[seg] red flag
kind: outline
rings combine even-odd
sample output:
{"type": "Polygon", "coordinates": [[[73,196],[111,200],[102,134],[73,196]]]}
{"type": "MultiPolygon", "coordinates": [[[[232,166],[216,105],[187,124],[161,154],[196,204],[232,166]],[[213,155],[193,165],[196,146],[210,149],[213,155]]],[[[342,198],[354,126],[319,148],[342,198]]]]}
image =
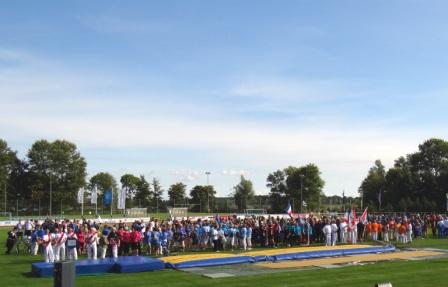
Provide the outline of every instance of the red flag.
{"type": "Polygon", "coordinates": [[[350,212],[348,222],[350,230],[351,229],[353,229],[356,225],[356,221],[357,217],[356,215],[356,211],[354,207],[353,206],[350,212]]]}
{"type": "Polygon", "coordinates": [[[360,220],[361,222],[366,223],[367,221],[367,213],[368,207],[366,207],[360,218],[360,220]]]}

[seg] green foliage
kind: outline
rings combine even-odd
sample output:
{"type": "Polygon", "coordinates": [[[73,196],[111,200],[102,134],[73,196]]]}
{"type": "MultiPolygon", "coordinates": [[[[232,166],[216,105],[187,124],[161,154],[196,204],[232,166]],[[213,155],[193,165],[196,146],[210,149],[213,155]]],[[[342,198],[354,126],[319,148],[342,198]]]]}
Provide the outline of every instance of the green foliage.
{"type": "Polygon", "coordinates": [[[380,160],[376,160],[374,166],[371,167],[366,178],[362,183],[360,189],[361,194],[368,205],[373,205],[376,209],[380,209],[383,198],[384,191],[386,184],[386,172],[384,167],[380,160]]]}
{"type": "Polygon", "coordinates": [[[275,213],[280,212],[285,208],[289,199],[287,195],[286,174],[284,170],[278,170],[268,175],[267,180],[267,187],[270,188],[270,195],[271,211],[275,213]]]}
{"type": "Polygon", "coordinates": [[[140,178],[131,174],[125,174],[121,177],[120,181],[122,185],[123,188],[127,188],[127,192],[126,197],[128,199],[133,199],[137,191],[138,187],[140,183],[140,178]]]}
{"type": "Polygon", "coordinates": [[[240,211],[247,208],[249,200],[253,198],[255,194],[253,189],[253,185],[251,181],[246,179],[243,175],[241,175],[241,179],[239,184],[234,187],[234,191],[233,195],[237,206],[240,211]]]}
{"type": "Polygon", "coordinates": [[[8,146],[6,141],[0,139],[0,184],[4,185],[6,182],[10,173],[15,165],[18,159],[17,158],[16,152],[11,150],[8,146]]]}
{"type": "Polygon", "coordinates": [[[147,181],[143,175],[141,175],[138,181],[137,186],[137,191],[135,195],[135,200],[139,207],[148,207],[150,204],[152,200],[153,196],[153,194],[151,190],[151,186],[148,181],[147,181]]]}
{"type": "Polygon", "coordinates": [[[440,139],[429,139],[419,146],[419,150],[405,157],[401,157],[396,160],[394,166],[384,173],[384,167],[378,165],[378,160],[370,170],[363,182],[360,189],[368,203],[373,204],[376,209],[380,207],[377,200],[379,191],[383,191],[382,201],[388,206],[392,206],[396,211],[444,211],[446,200],[445,194],[448,193],[448,142],[440,139]]]}
{"type": "Polygon", "coordinates": [[[193,211],[200,212],[210,212],[210,210],[214,210],[214,207],[210,205],[213,203],[215,198],[216,192],[213,186],[209,185],[207,186],[199,185],[195,185],[190,192],[191,202],[195,203],[196,204],[193,209],[193,211]]]}
{"type": "Polygon", "coordinates": [[[54,200],[74,201],[76,199],[77,191],[86,184],[85,180],[86,176],[86,161],[80,154],[75,144],[64,140],[57,140],[53,142],[49,142],[45,140],[39,140],[32,145],[27,155],[28,159],[28,163],[23,165],[23,171],[22,175],[29,172],[28,177],[30,180],[29,187],[33,190],[37,188],[45,192],[46,199],[50,190],[49,186],[51,181],[53,192],[54,200]]]}
{"type": "Polygon", "coordinates": [[[168,194],[170,202],[172,206],[176,206],[182,204],[182,206],[185,202],[186,194],[186,185],[180,182],[179,182],[170,186],[168,190],[168,194]]]}
{"type": "Polygon", "coordinates": [[[152,182],[153,196],[153,200],[158,201],[162,200],[163,193],[163,189],[160,184],[159,180],[157,178],[153,178],[152,182]]]}
{"type": "Polygon", "coordinates": [[[267,186],[270,187],[270,195],[272,206],[272,212],[283,212],[288,201],[293,201],[298,203],[295,207],[296,211],[300,211],[300,205],[301,197],[307,205],[307,209],[315,210],[318,207],[323,188],[325,183],[320,176],[320,170],[315,164],[309,164],[305,166],[297,167],[290,166],[282,170],[278,170],[273,173],[268,175],[267,182],[267,186]]]}
{"type": "Polygon", "coordinates": [[[110,173],[106,172],[100,172],[95,175],[91,178],[89,182],[88,187],[89,190],[93,190],[95,186],[97,187],[98,197],[98,204],[103,201],[103,194],[107,189],[112,188],[113,194],[113,203],[116,203],[117,197],[117,184],[115,179],[110,173]]]}

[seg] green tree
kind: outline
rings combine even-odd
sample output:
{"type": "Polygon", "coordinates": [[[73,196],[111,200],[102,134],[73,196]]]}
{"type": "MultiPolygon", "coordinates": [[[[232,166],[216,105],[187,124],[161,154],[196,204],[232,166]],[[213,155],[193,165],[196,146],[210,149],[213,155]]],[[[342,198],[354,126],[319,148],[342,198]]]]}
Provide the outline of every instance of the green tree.
{"type": "Polygon", "coordinates": [[[216,192],[213,186],[209,185],[195,185],[190,192],[191,201],[196,204],[197,204],[194,209],[194,211],[201,212],[210,212],[210,210],[214,210],[215,208],[211,205],[215,202],[214,198],[215,199],[216,192]]]}
{"type": "Polygon", "coordinates": [[[288,201],[287,192],[286,178],[286,174],[284,170],[278,170],[268,175],[267,182],[266,186],[271,189],[269,195],[271,206],[271,213],[282,213],[284,210],[288,201]]]}
{"type": "Polygon", "coordinates": [[[442,212],[445,208],[445,194],[448,193],[448,142],[441,139],[432,138],[419,145],[419,151],[408,156],[408,160],[410,164],[413,173],[415,184],[414,193],[412,194],[413,198],[420,197],[426,197],[438,203],[437,209],[442,212]]]}
{"type": "Polygon", "coordinates": [[[153,205],[156,206],[156,210],[157,214],[159,212],[160,204],[162,203],[163,189],[158,179],[157,178],[153,178],[152,182],[153,198],[153,205]]]}
{"type": "Polygon", "coordinates": [[[53,201],[57,201],[61,200],[72,202],[76,200],[77,192],[81,187],[85,186],[86,170],[86,162],[77,149],[76,145],[70,142],[63,140],[57,140],[53,142],[49,142],[45,140],[39,140],[32,145],[27,155],[29,164],[29,168],[32,175],[33,181],[32,185],[43,185],[46,196],[48,198],[50,189],[50,185],[53,192],[53,201]]]}
{"type": "Polygon", "coordinates": [[[151,203],[153,196],[153,194],[151,190],[151,186],[148,181],[147,181],[143,175],[141,175],[139,179],[137,187],[137,191],[135,195],[135,199],[138,204],[139,207],[148,207],[151,203]]]}
{"type": "Polygon", "coordinates": [[[307,206],[306,210],[315,210],[318,206],[320,198],[323,195],[322,190],[325,184],[323,180],[320,175],[321,175],[319,168],[313,164],[309,164],[299,167],[289,167],[284,170],[287,176],[286,182],[287,186],[287,190],[286,195],[291,199],[297,199],[299,205],[296,205],[296,209],[300,210],[300,202],[301,198],[306,202],[307,206]]]}
{"type": "Polygon", "coordinates": [[[384,200],[381,198],[383,197],[386,184],[386,174],[385,169],[380,160],[376,160],[374,166],[371,167],[366,178],[363,181],[359,189],[361,194],[368,204],[369,205],[375,207],[375,209],[381,209],[381,205],[384,200]]]}
{"type": "Polygon", "coordinates": [[[179,182],[170,186],[168,190],[168,194],[170,202],[172,205],[174,207],[181,204],[181,205],[185,204],[186,192],[186,185],[180,182],[179,182]]]}
{"type": "Polygon", "coordinates": [[[108,190],[110,188],[112,188],[113,199],[113,203],[117,203],[117,184],[115,179],[110,173],[106,172],[100,172],[91,177],[91,178],[88,185],[88,188],[91,192],[96,186],[98,195],[97,200],[98,204],[102,206],[103,200],[103,196],[104,192],[108,190]]]}
{"type": "Polygon", "coordinates": [[[17,158],[17,152],[13,151],[8,147],[7,142],[1,139],[0,140],[0,183],[2,187],[7,183],[10,174],[18,159],[17,158]]]}
{"type": "Polygon", "coordinates": [[[237,205],[239,210],[242,211],[243,209],[247,209],[248,204],[249,200],[253,198],[255,194],[254,190],[253,189],[253,185],[251,181],[246,179],[243,175],[241,175],[241,179],[239,184],[234,187],[234,191],[233,196],[235,200],[236,205],[237,205]]]}
{"type": "MultiPolygon", "coordinates": [[[[11,150],[5,140],[0,139],[0,186],[2,202],[8,201],[8,199],[16,198],[15,197],[17,193],[16,190],[12,185],[11,182],[11,175],[16,167],[19,161],[17,158],[17,152],[11,150]],[[5,194],[4,189],[7,193],[5,194]]],[[[7,204],[5,208],[1,203],[1,209],[6,212],[4,209],[8,209],[9,204],[7,204]]]]}
{"type": "Polygon", "coordinates": [[[383,199],[386,204],[389,204],[398,209],[398,203],[400,199],[411,195],[415,189],[414,177],[410,168],[410,165],[406,158],[400,156],[395,162],[394,166],[387,171],[385,180],[385,189],[383,199]]]}
{"type": "Polygon", "coordinates": [[[140,184],[140,178],[131,174],[126,174],[121,177],[120,181],[122,185],[123,188],[126,188],[126,206],[131,206],[129,203],[133,200],[140,184]]]}

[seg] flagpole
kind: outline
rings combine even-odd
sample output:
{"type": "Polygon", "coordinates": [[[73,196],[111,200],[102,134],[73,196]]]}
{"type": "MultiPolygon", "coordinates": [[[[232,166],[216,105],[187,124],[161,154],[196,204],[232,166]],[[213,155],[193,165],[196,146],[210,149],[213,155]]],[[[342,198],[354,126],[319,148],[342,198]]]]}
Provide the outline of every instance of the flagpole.
{"type": "Polygon", "coordinates": [[[84,212],[83,214],[84,202],[84,190],[83,188],[82,194],[82,198],[81,203],[82,207],[81,214],[83,218],[84,212]]]}
{"type": "Polygon", "coordinates": [[[97,190],[97,186],[95,184],[95,195],[96,199],[95,197],[96,211],[95,209],[96,213],[96,216],[98,216],[98,206],[97,202],[98,198],[97,190]]]}

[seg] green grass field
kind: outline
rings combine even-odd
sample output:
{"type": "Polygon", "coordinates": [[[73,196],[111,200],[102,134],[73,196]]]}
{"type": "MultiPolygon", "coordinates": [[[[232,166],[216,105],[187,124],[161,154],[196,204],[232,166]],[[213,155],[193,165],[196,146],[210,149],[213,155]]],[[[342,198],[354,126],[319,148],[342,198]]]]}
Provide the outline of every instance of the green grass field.
{"type": "MultiPolygon", "coordinates": [[[[125,286],[129,287],[152,286],[168,286],[172,287],[179,286],[254,286],[258,287],[271,286],[341,286],[345,287],[356,286],[373,286],[377,282],[392,282],[394,287],[399,286],[444,286],[448,280],[448,259],[438,259],[434,260],[414,261],[400,261],[388,262],[359,266],[347,267],[336,269],[322,269],[314,270],[276,273],[219,279],[210,279],[197,275],[179,271],[169,270],[129,274],[111,274],[95,276],[81,276],[76,278],[76,286],[98,287],[103,286],[112,287],[125,286]]],[[[30,273],[32,262],[42,261],[41,256],[35,257],[27,255],[6,255],[0,254],[0,266],[1,286],[31,286],[35,287],[52,286],[52,279],[33,278],[30,273]]],[[[421,239],[405,247],[432,247],[448,249],[448,239],[421,239]]],[[[0,233],[0,242],[4,243],[7,229],[1,228],[0,233]]]]}

